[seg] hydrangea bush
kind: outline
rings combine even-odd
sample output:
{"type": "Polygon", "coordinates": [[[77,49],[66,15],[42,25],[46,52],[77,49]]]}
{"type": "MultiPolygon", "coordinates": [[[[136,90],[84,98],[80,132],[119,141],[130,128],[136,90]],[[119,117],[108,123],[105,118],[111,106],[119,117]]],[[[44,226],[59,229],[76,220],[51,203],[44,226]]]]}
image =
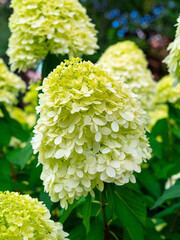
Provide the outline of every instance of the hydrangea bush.
{"type": "Polygon", "coordinates": [[[40,240],[65,240],[68,235],[67,233],[63,231],[63,228],[61,223],[50,220],[50,215],[49,211],[45,206],[45,205],[40,202],[36,199],[31,198],[29,195],[21,195],[16,192],[0,192],[0,239],[5,240],[15,240],[13,239],[22,240],[35,240],[33,239],[40,240]]]}
{"type": "Polygon", "coordinates": [[[180,16],[177,20],[177,27],[176,34],[175,38],[173,42],[169,44],[168,48],[169,52],[169,55],[165,58],[164,62],[167,63],[169,72],[172,76],[176,83],[180,82],[180,47],[179,49],[180,41],[180,16]]]}
{"type": "Polygon", "coordinates": [[[148,63],[147,62],[144,54],[142,50],[138,48],[138,47],[134,42],[130,41],[124,41],[111,46],[106,50],[97,63],[101,64],[110,69],[112,75],[118,79],[123,77],[124,82],[128,84],[133,92],[138,96],[143,108],[146,110],[153,108],[153,103],[152,105],[154,95],[156,91],[156,87],[151,72],[147,68],[148,63]]]}
{"type": "Polygon", "coordinates": [[[24,82],[22,81],[20,77],[9,71],[9,70],[2,59],[0,59],[0,103],[2,103],[6,105],[11,106],[14,104],[17,104],[17,98],[20,91],[25,91],[26,86],[24,82]]]}
{"type": "Polygon", "coordinates": [[[93,54],[98,47],[97,42],[96,31],[94,27],[86,13],[86,11],[78,1],[79,0],[56,0],[52,1],[40,0],[12,0],[11,5],[13,9],[13,13],[10,18],[9,25],[12,34],[9,40],[9,45],[8,54],[10,58],[10,63],[13,70],[19,69],[23,71],[31,67],[35,67],[38,61],[45,58],[49,52],[53,54],[67,54],[70,56],[79,56],[83,54],[93,54]]]}
{"type": "MultiPolygon", "coordinates": [[[[55,0],[51,1],[39,0],[11,0],[13,11],[9,24],[12,34],[10,38],[8,52],[12,69],[26,70],[37,65],[43,79],[38,90],[36,85],[31,86],[23,100],[17,98],[19,90],[25,88],[24,82],[15,80],[15,75],[5,71],[2,82],[0,74],[0,239],[6,240],[45,240],[54,239],[65,240],[69,232],[69,239],[74,240],[94,239],[103,240],[117,239],[128,240],[176,239],[179,235],[179,189],[180,185],[179,176],[180,115],[179,100],[179,85],[172,89],[172,77],[168,76],[157,84],[154,83],[151,73],[147,67],[147,62],[143,53],[133,42],[127,41],[111,46],[103,55],[99,61],[100,65],[74,58],[59,64],[67,56],[77,56],[85,54],[93,54],[97,48],[96,30],[87,15],[85,10],[77,0],[55,0]],[[28,195],[21,195],[16,192],[28,193],[44,202],[48,208],[36,199],[32,198],[28,195]],[[39,89],[39,104],[36,115],[34,111],[37,101],[39,89]],[[147,123],[150,123],[150,132],[146,132],[147,123]],[[33,138],[32,127],[37,120],[33,138]],[[147,114],[151,117],[151,122],[146,122],[147,114]],[[152,160],[147,162],[150,157],[151,150],[149,142],[152,148],[152,160]]],[[[178,66],[179,49],[175,43],[173,68],[178,66]]],[[[120,14],[116,8],[108,13],[113,14],[120,14]]],[[[99,4],[101,12],[103,5],[106,1],[99,4]]],[[[24,74],[32,77],[32,72],[24,74]]],[[[109,41],[114,32],[110,32],[109,41]]],[[[93,1],[96,6],[98,1],[93,1]]],[[[97,59],[97,55],[92,58],[97,59]]]]}
{"type": "Polygon", "coordinates": [[[41,114],[34,131],[35,135],[32,141],[34,153],[39,152],[39,163],[43,163],[43,170],[40,178],[44,181],[45,190],[49,192],[52,201],[56,201],[60,200],[61,206],[67,208],[67,202],[72,203],[74,199],[79,199],[82,195],[86,196],[89,192],[94,195],[93,190],[96,186],[101,192],[103,189],[104,182],[122,185],[130,181],[135,182],[135,178],[133,172],[141,172],[140,164],[145,160],[150,158],[150,148],[145,133],[145,113],[139,106],[133,94],[123,82],[118,82],[111,77],[106,71],[94,65],[90,62],[80,61],[80,59],[73,59],[60,64],[48,77],[44,79],[42,88],[43,94],[39,94],[39,105],[36,111],[41,114]]]}

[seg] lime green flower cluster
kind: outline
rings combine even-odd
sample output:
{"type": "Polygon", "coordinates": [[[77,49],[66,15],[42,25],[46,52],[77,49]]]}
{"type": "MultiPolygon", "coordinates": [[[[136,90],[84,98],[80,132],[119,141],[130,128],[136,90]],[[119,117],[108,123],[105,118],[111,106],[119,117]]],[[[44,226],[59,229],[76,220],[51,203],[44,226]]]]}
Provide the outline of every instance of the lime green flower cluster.
{"type": "Polygon", "coordinates": [[[39,87],[40,83],[40,81],[36,82],[31,82],[29,88],[28,86],[28,90],[24,98],[23,97],[23,102],[27,104],[28,105],[24,108],[25,112],[29,114],[30,113],[35,113],[36,111],[35,109],[37,105],[38,101],[38,94],[37,87],[39,87]]]}
{"type": "Polygon", "coordinates": [[[34,113],[26,113],[25,111],[18,107],[10,107],[10,108],[8,107],[7,109],[11,117],[12,118],[14,119],[20,123],[24,125],[24,124],[29,126],[29,128],[31,128],[35,125],[36,121],[36,114],[34,113]]]}
{"type": "Polygon", "coordinates": [[[169,103],[173,104],[175,107],[180,108],[180,83],[173,87],[173,82],[174,80],[171,75],[168,75],[164,77],[157,83],[157,93],[155,94],[154,101],[154,108],[152,111],[148,112],[148,114],[150,118],[150,123],[149,127],[150,129],[155,125],[157,121],[164,118],[168,118],[168,110],[169,112],[168,103],[169,103]]]}
{"type": "Polygon", "coordinates": [[[180,47],[179,49],[180,43],[180,16],[177,20],[177,27],[176,34],[175,38],[173,42],[169,44],[168,49],[170,51],[168,56],[166,57],[164,61],[168,66],[169,73],[171,74],[176,83],[180,82],[180,47]]]}
{"type": "Polygon", "coordinates": [[[149,112],[148,113],[149,119],[150,117],[149,126],[150,131],[157,122],[158,121],[161,119],[167,118],[168,116],[168,106],[165,104],[156,104],[154,108],[155,109],[149,112]]]}
{"type": "Polygon", "coordinates": [[[17,103],[17,98],[19,91],[25,91],[26,86],[24,82],[21,79],[21,78],[16,75],[8,70],[7,66],[5,64],[1,58],[0,60],[0,103],[4,103],[6,105],[12,105],[17,103]]]}
{"type": "Polygon", "coordinates": [[[45,206],[45,205],[40,202],[36,199],[32,199],[29,195],[20,195],[16,192],[0,192],[0,239],[3,240],[36,240],[65,240],[68,235],[67,233],[63,231],[61,222],[56,223],[50,219],[50,215],[49,211],[45,206]]]}
{"type": "Polygon", "coordinates": [[[172,85],[174,80],[171,75],[170,75],[163,77],[157,84],[157,92],[155,96],[155,102],[159,104],[164,103],[171,103],[175,105],[176,107],[180,107],[180,83],[178,83],[174,88],[172,85]]]}
{"type": "Polygon", "coordinates": [[[98,62],[98,63],[103,65],[109,69],[114,77],[118,79],[123,78],[125,83],[128,84],[132,91],[138,96],[144,110],[150,110],[153,106],[152,104],[154,95],[156,91],[156,86],[151,73],[147,68],[148,63],[147,62],[144,54],[142,50],[138,48],[138,47],[134,42],[128,41],[123,41],[109,47],[101,57],[98,62]]]}
{"type": "Polygon", "coordinates": [[[10,57],[11,66],[13,70],[18,69],[24,71],[31,67],[35,67],[38,61],[45,58],[48,53],[57,54],[67,54],[70,56],[79,56],[83,54],[93,54],[98,47],[97,44],[97,38],[96,36],[97,32],[86,13],[86,11],[78,1],[79,0],[55,0],[51,1],[41,0],[12,0],[11,7],[13,8],[14,12],[10,18],[9,26],[12,33],[9,42],[8,54],[10,57]]]}
{"type": "Polygon", "coordinates": [[[27,120],[27,115],[21,108],[15,106],[7,108],[8,111],[11,117],[12,118],[16,120],[17,121],[22,124],[26,124],[27,123],[26,118],[27,120]]]}
{"type": "Polygon", "coordinates": [[[134,95],[126,86],[123,82],[118,82],[99,66],[93,65],[90,61],[86,62],[79,59],[73,59],[62,63],[44,79],[42,89],[43,93],[39,94],[40,104],[37,108],[38,114],[40,111],[40,116],[34,130],[35,135],[32,140],[34,153],[39,152],[39,163],[43,163],[43,170],[40,178],[44,181],[45,189],[50,194],[52,201],[60,201],[61,206],[67,208],[68,204],[73,202],[74,198],[79,199],[82,195],[86,196],[89,191],[93,197],[94,193],[93,190],[96,186],[101,192],[104,187],[104,182],[122,185],[130,181],[135,183],[135,178],[133,172],[141,172],[140,164],[150,158],[150,148],[145,133],[145,113],[139,106],[139,104],[134,95]]]}

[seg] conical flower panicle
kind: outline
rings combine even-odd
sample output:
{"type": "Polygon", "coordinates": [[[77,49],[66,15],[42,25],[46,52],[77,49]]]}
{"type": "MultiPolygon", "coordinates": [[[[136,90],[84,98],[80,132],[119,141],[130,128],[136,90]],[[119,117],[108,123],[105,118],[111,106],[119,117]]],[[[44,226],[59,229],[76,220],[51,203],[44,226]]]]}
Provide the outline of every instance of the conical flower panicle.
{"type": "Polygon", "coordinates": [[[140,164],[147,159],[149,159],[151,151],[145,133],[145,113],[140,107],[133,94],[123,82],[118,82],[112,78],[108,73],[101,68],[94,65],[90,62],[80,61],[80,59],[71,59],[62,63],[44,79],[42,89],[43,93],[39,95],[40,100],[37,108],[38,114],[40,111],[40,117],[34,130],[35,134],[32,141],[34,152],[39,152],[39,163],[42,163],[43,167],[41,176],[46,190],[50,194],[52,201],[60,201],[61,206],[67,208],[68,202],[73,203],[74,199],[79,199],[82,195],[85,196],[89,193],[94,194],[93,190],[96,186],[101,192],[104,187],[104,182],[122,185],[130,181],[135,182],[135,178],[133,172],[141,172],[140,164]]]}
{"type": "Polygon", "coordinates": [[[97,44],[97,38],[96,36],[97,32],[86,13],[85,8],[76,0],[56,0],[52,1],[40,0],[12,0],[11,5],[14,11],[10,18],[9,26],[12,34],[9,40],[9,48],[7,52],[10,58],[10,63],[13,70],[19,69],[23,71],[36,65],[41,59],[44,59],[49,52],[53,54],[60,54],[62,55],[67,54],[70,56],[80,56],[83,54],[93,54],[98,47],[97,44]]]}
{"type": "Polygon", "coordinates": [[[151,73],[147,68],[148,63],[147,62],[144,54],[142,50],[138,48],[138,47],[134,42],[128,41],[123,41],[109,47],[104,53],[99,60],[98,63],[103,65],[110,70],[112,75],[118,79],[123,78],[125,83],[129,85],[133,93],[137,94],[142,105],[143,109],[148,110],[154,106],[152,104],[154,95],[156,91],[156,86],[151,73]]]}
{"type": "Polygon", "coordinates": [[[45,205],[40,202],[36,199],[31,198],[29,195],[21,195],[16,192],[0,192],[0,239],[5,240],[10,240],[14,239],[19,240],[35,240],[33,239],[40,240],[65,240],[68,235],[67,233],[63,231],[61,223],[50,220],[50,215],[49,211],[45,206],[45,205]]]}
{"type": "Polygon", "coordinates": [[[177,20],[177,27],[176,34],[175,38],[173,42],[169,44],[168,48],[169,52],[168,56],[164,59],[164,61],[168,66],[168,70],[170,74],[173,78],[176,83],[180,82],[180,47],[179,49],[180,43],[180,16],[177,20]]]}
{"type": "Polygon", "coordinates": [[[3,103],[7,105],[12,105],[17,103],[17,98],[19,91],[25,91],[26,86],[25,84],[20,77],[9,71],[9,70],[1,58],[0,60],[0,103],[3,103]]]}

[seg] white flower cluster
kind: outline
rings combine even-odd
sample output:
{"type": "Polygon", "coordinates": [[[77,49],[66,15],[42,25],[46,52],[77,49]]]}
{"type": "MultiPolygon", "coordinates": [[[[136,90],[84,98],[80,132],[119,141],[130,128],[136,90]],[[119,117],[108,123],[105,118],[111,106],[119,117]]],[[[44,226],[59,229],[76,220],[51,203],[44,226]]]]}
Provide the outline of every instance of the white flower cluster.
{"type": "Polygon", "coordinates": [[[12,106],[13,104],[17,104],[17,98],[20,91],[24,92],[26,88],[26,84],[25,83],[20,77],[9,71],[9,70],[2,59],[0,57],[0,103],[4,103],[7,106],[12,106]]]}
{"type": "Polygon", "coordinates": [[[21,195],[16,192],[0,192],[0,239],[3,240],[69,240],[66,238],[69,234],[63,231],[63,225],[59,222],[55,222],[50,219],[51,216],[49,211],[44,204],[36,199],[32,198],[28,195],[21,195]]]}
{"type": "Polygon", "coordinates": [[[177,20],[177,27],[176,34],[175,38],[173,42],[169,44],[168,49],[170,51],[168,55],[164,60],[164,62],[168,65],[168,69],[171,76],[172,76],[176,83],[180,83],[180,46],[180,16],[177,20]]]}
{"type": "Polygon", "coordinates": [[[24,71],[31,67],[35,67],[38,62],[46,57],[49,52],[53,54],[60,54],[62,55],[67,54],[70,56],[80,56],[83,54],[93,54],[98,47],[97,42],[96,31],[93,24],[88,16],[84,7],[80,4],[78,0],[49,0],[51,1],[43,0],[11,0],[11,6],[13,9],[13,13],[10,18],[9,25],[12,34],[9,40],[9,47],[7,52],[10,58],[10,62],[12,70],[20,69],[20,70],[24,71]]]}
{"type": "Polygon", "coordinates": [[[164,76],[157,84],[157,92],[154,100],[156,104],[165,104],[170,103],[175,105],[175,106],[180,108],[180,84],[179,82],[176,86],[172,86],[174,81],[174,80],[171,75],[166,75],[168,76],[164,76]]]}
{"type": "Polygon", "coordinates": [[[50,194],[52,201],[60,201],[62,208],[67,208],[68,202],[73,203],[74,199],[79,199],[82,195],[86,196],[89,192],[93,195],[93,190],[96,186],[101,192],[103,190],[104,182],[122,185],[130,181],[135,182],[135,178],[133,172],[141,172],[140,164],[147,159],[149,159],[151,150],[148,143],[145,133],[145,126],[146,124],[144,112],[140,107],[133,94],[123,82],[119,83],[109,76],[107,72],[89,62],[82,62],[78,59],[73,59],[60,64],[44,81],[42,89],[43,93],[39,95],[40,99],[40,106],[36,107],[40,113],[40,117],[34,131],[35,135],[32,141],[34,152],[39,152],[39,163],[43,163],[43,168],[41,179],[44,181],[45,189],[50,194]]]}

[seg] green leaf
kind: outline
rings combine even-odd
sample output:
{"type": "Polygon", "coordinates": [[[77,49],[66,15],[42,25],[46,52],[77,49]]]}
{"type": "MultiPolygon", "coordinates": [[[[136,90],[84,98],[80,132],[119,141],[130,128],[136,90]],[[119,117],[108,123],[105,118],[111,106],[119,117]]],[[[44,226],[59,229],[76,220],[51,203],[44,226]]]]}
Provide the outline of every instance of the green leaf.
{"type": "MultiPolygon", "coordinates": [[[[180,238],[179,232],[174,232],[166,231],[166,236],[165,234],[166,238],[166,239],[171,240],[179,240],[180,238]]],[[[161,237],[161,239],[162,239],[162,238],[161,237]]],[[[154,240],[154,239],[153,238],[153,240],[154,240]]]]}
{"type": "Polygon", "coordinates": [[[69,232],[69,237],[67,237],[71,240],[85,240],[86,238],[86,234],[85,229],[83,224],[79,224],[69,232]]]}
{"type": "Polygon", "coordinates": [[[171,104],[169,104],[169,113],[170,119],[172,119],[176,121],[178,123],[180,123],[180,109],[176,108],[171,104]]]}
{"type": "Polygon", "coordinates": [[[163,150],[162,145],[163,147],[162,143],[159,143],[156,139],[156,137],[152,136],[149,138],[150,145],[152,149],[152,153],[157,157],[160,159],[162,158],[163,150]]]}
{"type": "Polygon", "coordinates": [[[157,208],[158,207],[163,203],[168,200],[171,199],[175,198],[180,197],[180,181],[177,181],[175,185],[174,185],[168,189],[164,191],[163,195],[157,200],[152,208],[153,209],[157,208]]]}
{"type": "Polygon", "coordinates": [[[127,208],[137,219],[140,223],[145,224],[146,220],[146,209],[145,202],[142,200],[143,198],[142,194],[137,190],[136,191],[129,188],[127,187],[129,186],[120,186],[122,187],[115,186],[115,192],[127,208]]]}
{"type": "Polygon", "coordinates": [[[26,164],[30,159],[33,153],[33,150],[30,142],[31,138],[27,143],[25,147],[20,149],[12,150],[7,153],[7,158],[9,161],[10,162],[17,165],[21,167],[22,170],[26,164]]]}
{"type": "Polygon", "coordinates": [[[0,135],[1,133],[0,141],[0,145],[5,146],[7,147],[10,141],[11,136],[11,132],[7,121],[5,119],[1,118],[0,119],[0,135]]]}
{"type": "MultiPolygon", "coordinates": [[[[0,55],[1,57],[6,55],[6,53],[8,46],[8,40],[10,36],[10,31],[8,27],[8,18],[10,15],[10,13],[11,11],[9,7],[8,9],[6,4],[4,4],[3,5],[1,0],[0,9],[0,24],[1,22],[0,27],[0,41],[1,45],[0,46],[0,55]]],[[[3,2],[4,3],[5,3],[5,1],[3,2]]]]}
{"type": "Polygon", "coordinates": [[[166,163],[168,164],[164,164],[161,168],[160,172],[158,174],[158,179],[164,178],[165,179],[166,179],[171,176],[172,176],[173,172],[170,176],[171,171],[175,166],[175,164],[173,163],[166,163]]]}
{"type": "Polygon", "coordinates": [[[141,174],[138,175],[138,179],[143,186],[155,197],[156,197],[156,198],[160,196],[161,192],[161,188],[160,184],[156,179],[154,175],[148,170],[150,169],[143,169],[141,173],[141,174]]]}
{"type": "Polygon", "coordinates": [[[68,57],[66,54],[65,56],[59,55],[59,56],[52,54],[49,53],[45,59],[43,64],[42,75],[42,79],[43,79],[48,76],[48,74],[56,68],[56,66],[60,64],[64,59],[68,59],[68,57]]]}
{"type": "Polygon", "coordinates": [[[37,166],[38,163],[37,154],[34,160],[33,158],[33,162],[32,160],[30,167],[29,165],[29,168],[26,168],[27,175],[29,176],[28,183],[29,181],[29,187],[33,187],[36,183],[36,186],[39,181],[39,183],[41,182],[40,177],[42,170],[42,164],[37,166]]]}
{"type": "Polygon", "coordinates": [[[102,221],[97,217],[95,217],[93,221],[89,232],[87,236],[86,240],[104,240],[104,226],[102,221]]]}
{"type": "Polygon", "coordinates": [[[177,208],[180,208],[180,202],[177,203],[173,205],[174,206],[169,207],[162,211],[158,213],[153,217],[155,218],[160,218],[170,214],[174,213],[177,208]]]}
{"type": "Polygon", "coordinates": [[[13,136],[22,141],[22,142],[26,142],[28,140],[29,136],[29,132],[27,130],[23,129],[20,123],[13,119],[10,119],[8,120],[11,131],[13,136]]]}
{"type": "Polygon", "coordinates": [[[167,119],[162,119],[158,121],[153,128],[151,134],[152,135],[156,137],[157,136],[162,136],[163,140],[163,144],[169,145],[168,144],[169,139],[168,136],[168,123],[167,119]]]}
{"type": "Polygon", "coordinates": [[[178,153],[175,160],[175,153],[173,156],[173,164],[168,164],[171,166],[168,170],[167,173],[167,177],[171,177],[171,176],[179,173],[180,166],[179,155],[178,153]]]}
{"type": "Polygon", "coordinates": [[[51,208],[53,204],[53,203],[50,198],[49,194],[44,191],[44,188],[43,188],[40,193],[39,198],[40,201],[43,201],[46,206],[50,211],[51,209],[51,208]]]}
{"type": "Polygon", "coordinates": [[[92,202],[91,200],[91,196],[89,193],[88,196],[87,195],[86,200],[83,207],[83,223],[86,229],[87,234],[88,233],[90,229],[90,225],[91,209],[92,202]]]}
{"type": "Polygon", "coordinates": [[[107,196],[109,205],[121,221],[124,227],[132,240],[143,240],[144,238],[143,228],[142,225],[146,219],[146,212],[141,199],[140,195],[139,195],[126,187],[122,186],[123,187],[116,187],[116,185],[113,191],[112,186],[112,185],[109,184],[107,190],[107,196]]]}
{"type": "Polygon", "coordinates": [[[63,224],[67,219],[73,210],[77,205],[77,201],[78,202],[76,199],[73,203],[74,204],[69,204],[67,210],[63,209],[62,214],[59,221],[63,224]]]}
{"type": "Polygon", "coordinates": [[[9,162],[8,163],[7,159],[1,157],[0,160],[0,191],[7,191],[7,190],[11,191],[12,189],[11,173],[11,170],[9,162]]]}
{"type": "Polygon", "coordinates": [[[180,138],[180,129],[172,128],[174,129],[171,129],[173,134],[177,137],[180,138]]]}
{"type": "Polygon", "coordinates": [[[8,124],[8,128],[11,133],[11,135],[19,139],[24,142],[26,142],[28,140],[29,136],[29,132],[26,128],[26,130],[22,128],[21,124],[17,121],[14,119],[12,119],[4,106],[4,105],[1,104],[0,106],[0,110],[1,109],[4,116],[4,118],[7,124],[8,124]]]}
{"type": "Polygon", "coordinates": [[[150,218],[147,218],[146,224],[145,235],[145,239],[148,240],[160,240],[161,238],[161,233],[156,231],[155,229],[155,225],[150,218]]]}

